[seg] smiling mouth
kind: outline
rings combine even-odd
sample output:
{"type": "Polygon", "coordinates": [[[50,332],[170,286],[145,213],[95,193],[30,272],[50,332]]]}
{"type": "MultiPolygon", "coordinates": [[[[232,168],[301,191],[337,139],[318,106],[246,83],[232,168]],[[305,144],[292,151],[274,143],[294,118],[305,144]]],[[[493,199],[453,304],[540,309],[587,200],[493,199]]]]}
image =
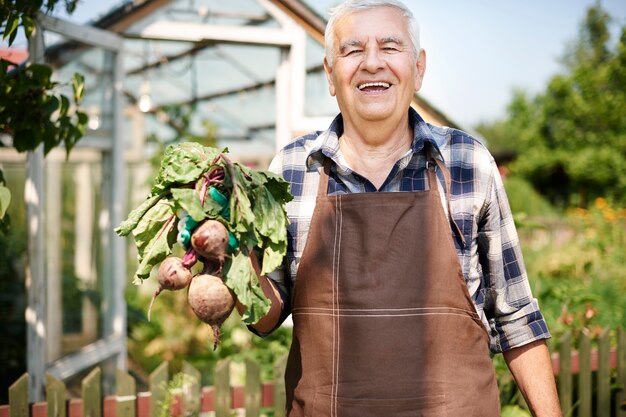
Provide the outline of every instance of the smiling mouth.
{"type": "Polygon", "coordinates": [[[384,82],[368,82],[370,83],[365,83],[358,85],[358,89],[361,91],[365,90],[368,91],[377,90],[381,90],[389,88],[391,84],[384,82]]]}

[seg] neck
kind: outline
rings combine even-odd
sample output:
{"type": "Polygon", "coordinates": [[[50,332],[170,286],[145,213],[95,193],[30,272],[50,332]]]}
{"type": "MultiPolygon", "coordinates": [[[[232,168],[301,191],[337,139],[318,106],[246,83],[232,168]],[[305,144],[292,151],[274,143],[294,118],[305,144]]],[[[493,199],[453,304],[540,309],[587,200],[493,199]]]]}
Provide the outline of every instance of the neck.
{"type": "Polygon", "coordinates": [[[412,143],[412,131],[407,120],[402,123],[391,126],[382,126],[378,124],[366,125],[359,128],[344,125],[344,132],[340,139],[340,148],[345,159],[351,169],[368,179],[378,189],[384,182],[397,160],[408,151],[412,143]]]}

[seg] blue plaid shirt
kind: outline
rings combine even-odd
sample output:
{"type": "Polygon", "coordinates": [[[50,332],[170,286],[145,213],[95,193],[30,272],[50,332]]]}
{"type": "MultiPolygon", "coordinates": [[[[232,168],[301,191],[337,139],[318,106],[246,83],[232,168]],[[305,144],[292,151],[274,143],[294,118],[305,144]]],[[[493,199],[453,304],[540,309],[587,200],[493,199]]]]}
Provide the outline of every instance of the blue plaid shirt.
{"type": "MultiPolygon", "coordinates": [[[[339,139],[343,130],[342,116],[338,115],[326,131],[309,134],[296,139],[281,150],[272,161],[270,170],[282,176],[289,182],[294,199],[286,206],[290,223],[288,230],[289,247],[283,270],[270,275],[286,292],[292,286],[305,245],[316,198],[320,168],[325,156],[334,162],[329,181],[329,195],[349,193],[385,191],[404,192],[423,191],[427,187],[426,162],[423,147],[425,142],[434,143],[451,174],[451,211],[467,243],[464,248],[454,239],[465,280],[477,311],[490,335],[490,349],[495,352],[502,352],[536,340],[550,337],[545,321],[531,292],[514,223],[500,175],[494,160],[486,148],[474,138],[459,130],[429,125],[411,108],[408,121],[413,125],[414,137],[411,149],[397,161],[386,180],[379,190],[365,178],[351,170],[340,152],[339,139]]],[[[438,173],[442,204],[447,213],[442,176],[438,173]]]]}

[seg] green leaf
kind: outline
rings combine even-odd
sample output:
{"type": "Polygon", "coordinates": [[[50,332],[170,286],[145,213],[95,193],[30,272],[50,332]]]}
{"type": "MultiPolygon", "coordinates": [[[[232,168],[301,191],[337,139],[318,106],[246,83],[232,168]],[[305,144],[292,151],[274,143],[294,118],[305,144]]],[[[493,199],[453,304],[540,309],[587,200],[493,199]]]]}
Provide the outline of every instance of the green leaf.
{"type": "MultiPolygon", "coordinates": [[[[5,29],[3,39],[3,41],[10,37],[15,38],[14,31],[16,33],[19,21],[19,17],[17,13],[10,13],[7,20],[5,25],[5,29]]],[[[9,41],[9,45],[10,47],[13,41],[9,41]]]]}
{"type": "Polygon", "coordinates": [[[152,196],[146,199],[142,204],[132,211],[130,213],[127,219],[122,222],[115,230],[116,233],[121,236],[127,236],[132,230],[136,228],[138,224],[146,213],[155,205],[156,205],[161,198],[163,198],[163,193],[158,195],[152,196]]]}
{"type": "Polygon", "coordinates": [[[0,220],[4,217],[11,200],[11,195],[10,190],[6,187],[2,185],[0,185],[0,220]]]}
{"type": "Polygon", "coordinates": [[[219,154],[218,150],[214,148],[205,147],[199,144],[191,142],[187,142],[168,146],[164,153],[159,172],[155,180],[152,190],[153,195],[175,184],[187,184],[195,182],[208,170],[212,163],[219,154]]]}
{"type": "Polygon", "coordinates": [[[177,205],[179,207],[186,211],[191,217],[191,218],[197,222],[203,221],[206,217],[198,193],[195,189],[185,188],[172,188],[171,191],[174,201],[177,205]]]}
{"type": "Polygon", "coordinates": [[[287,244],[286,240],[276,243],[270,243],[266,245],[263,254],[261,275],[264,275],[274,271],[282,265],[284,255],[287,249],[287,244]]]}
{"type": "Polygon", "coordinates": [[[246,307],[245,311],[242,315],[242,320],[247,324],[254,324],[262,317],[266,315],[270,307],[270,302],[265,296],[258,282],[258,279],[250,261],[249,257],[244,254],[240,251],[237,255],[233,256],[229,262],[225,265],[226,273],[225,284],[234,292],[237,297],[238,301],[246,307]]]}
{"type": "Polygon", "coordinates": [[[84,95],[84,76],[79,73],[74,73],[72,77],[72,87],[74,96],[74,100],[77,105],[81,102],[84,95]]]}
{"type": "Polygon", "coordinates": [[[54,96],[51,96],[47,102],[42,106],[42,111],[46,113],[46,117],[50,117],[50,113],[51,114],[58,109],[61,103],[60,102],[58,98],[54,96]]]}
{"type": "Polygon", "coordinates": [[[159,263],[171,253],[171,249],[176,239],[175,215],[172,204],[165,202],[159,202],[146,212],[146,213],[133,231],[138,251],[138,258],[139,264],[135,276],[134,283],[137,283],[149,276],[153,266],[159,263]]]}
{"type": "Polygon", "coordinates": [[[30,16],[26,15],[22,15],[21,20],[22,18],[22,25],[24,29],[26,37],[29,38],[31,35],[35,27],[34,21],[33,20],[30,16]]]}
{"type": "Polygon", "coordinates": [[[286,226],[287,224],[286,215],[281,204],[278,204],[267,187],[257,187],[254,191],[254,203],[253,214],[255,218],[264,220],[254,222],[254,227],[260,235],[267,238],[274,243],[278,243],[286,239],[286,226]]]}
{"type": "Polygon", "coordinates": [[[60,104],[59,117],[65,117],[67,114],[70,104],[69,99],[64,95],[60,95],[60,104]]]}

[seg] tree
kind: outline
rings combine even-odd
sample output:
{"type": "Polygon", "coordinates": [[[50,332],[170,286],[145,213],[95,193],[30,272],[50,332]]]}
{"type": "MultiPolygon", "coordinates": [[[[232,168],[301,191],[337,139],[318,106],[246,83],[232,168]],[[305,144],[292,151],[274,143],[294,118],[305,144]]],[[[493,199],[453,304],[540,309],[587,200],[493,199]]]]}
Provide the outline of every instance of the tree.
{"type": "Polygon", "coordinates": [[[479,130],[488,138],[492,133],[498,147],[515,150],[519,157],[510,165],[511,173],[520,175],[531,181],[536,188],[553,202],[562,205],[574,204],[584,206],[595,197],[608,197],[620,203],[626,203],[626,77],[626,26],[621,27],[621,37],[612,44],[609,28],[611,17],[597,4],[588,9],[585,19],[582,23],[578,40],[564,58],[564,72],[553,77],[546,87],[545,91],[533,97],[528,97],[523,91],[516,91],[508,107],[508,117],[492,124],[479,126],[479,130]]]}
{"type": "MultiPolygon", "coordinates": [[[[0,133],[13,137],[12,144],[19,153],[34,150],[43,143],[45,155],[56,146],[64,145],[68,153],[84,133],[88,119],[87,114],[77,109],[83,97],[84,79],[81,74],[74,74],[71,80],[73,95],[71,99],[58,92],[61,83],[52,80],[53,68],[44,64],[33,64],[14,66],[8,61],[0,59],[0,133]]],[[[36,29],[36,16],[39,11],[52,12],[60,0],[39,0],[10,0],[0,3],[0,28],[3,38],[11,46],[16,38],[20,27],[24,30],[24,34],[29,38],[36,29]]],[[[0,228],[5,227],[7,222],[5,215],[11,196],[0,169],[0,228]]],[[[65,8],[68,13],[72,13],[78,0],[64,0],[65,8]]]]}

